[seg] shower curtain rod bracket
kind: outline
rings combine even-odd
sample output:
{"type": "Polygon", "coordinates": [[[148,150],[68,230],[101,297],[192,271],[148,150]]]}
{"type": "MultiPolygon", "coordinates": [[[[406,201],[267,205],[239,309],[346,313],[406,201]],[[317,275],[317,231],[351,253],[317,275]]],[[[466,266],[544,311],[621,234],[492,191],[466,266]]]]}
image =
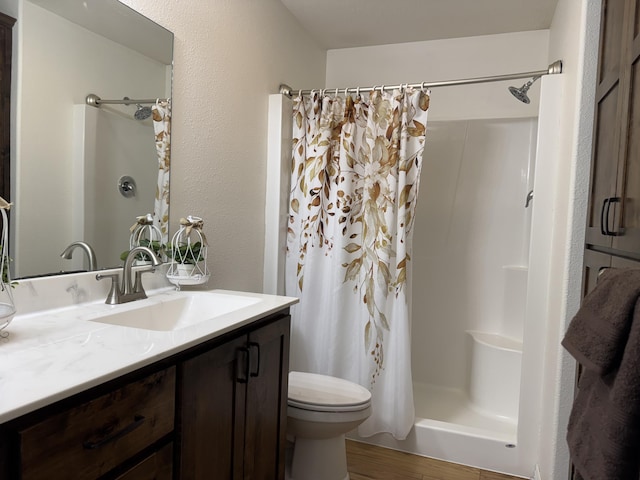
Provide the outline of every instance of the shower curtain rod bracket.
{"type": "Polygon", "coordinates": [[[285,84],[280,84],[279,89],[279,93],[290,97],[291,95],[292,97],[292,88],[289,86],[285,84]]]}

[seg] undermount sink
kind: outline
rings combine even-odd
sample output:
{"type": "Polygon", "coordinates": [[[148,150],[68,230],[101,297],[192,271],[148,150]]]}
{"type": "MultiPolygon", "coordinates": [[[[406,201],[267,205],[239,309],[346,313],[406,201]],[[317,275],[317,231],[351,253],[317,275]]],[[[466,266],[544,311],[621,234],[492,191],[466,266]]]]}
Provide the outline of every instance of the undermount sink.
{"type": "Polygon", "coordinates": [[[216,292],[174,292],[170,294],[163,294],[127,304],[114,306],[111,308],[117,311],[91,318],[90,321],[107,324],[148,330],[165,331],[176,331],[224,315],[259,302],[259,298],[248,296],[232,295],[216,292]]]}

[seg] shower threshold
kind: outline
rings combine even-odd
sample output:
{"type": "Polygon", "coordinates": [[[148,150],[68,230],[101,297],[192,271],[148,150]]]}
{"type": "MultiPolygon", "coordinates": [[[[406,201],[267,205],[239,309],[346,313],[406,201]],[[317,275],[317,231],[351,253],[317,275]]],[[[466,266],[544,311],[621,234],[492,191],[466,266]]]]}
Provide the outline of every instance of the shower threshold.
{"type": "Polygon", "coordinates": [[[348,435],[349,438],[367,443],[482,469],[513,475],[525,476],[528,466],[521,465],[517,444],[517,425],[514,420],[503,418],[480,411],[474,407],[464,392],[432,385],[414,383],[414,400],[416,412],[415,424],[405,440],[397,440],[387,433],[381,433],[368,437],[360,437],[355,430],[348,435]]]}

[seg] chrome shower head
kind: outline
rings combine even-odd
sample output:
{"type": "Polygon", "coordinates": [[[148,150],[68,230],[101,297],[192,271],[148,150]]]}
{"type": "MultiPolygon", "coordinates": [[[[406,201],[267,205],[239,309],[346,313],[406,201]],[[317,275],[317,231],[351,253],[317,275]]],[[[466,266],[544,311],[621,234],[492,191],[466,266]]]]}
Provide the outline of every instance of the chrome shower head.
{"type": "Polygon", "coordinates": [[[142,105],[138,104],[137,105],[137,109],[135,113],[134,114],[134,118],[137,120],[144,120],[150,117],[152,113],[152,109],[151,108],[147,106],[143,107],[142,105]]]}
{"type": "Polygon", "coordinates": [[[508,87],[509,92],[517,99],[525,104],[529,104],[530,100],[527,94],[528,90],[532,85],[540,76],[536,76],[519,88],[512,86],[508,87]]]}

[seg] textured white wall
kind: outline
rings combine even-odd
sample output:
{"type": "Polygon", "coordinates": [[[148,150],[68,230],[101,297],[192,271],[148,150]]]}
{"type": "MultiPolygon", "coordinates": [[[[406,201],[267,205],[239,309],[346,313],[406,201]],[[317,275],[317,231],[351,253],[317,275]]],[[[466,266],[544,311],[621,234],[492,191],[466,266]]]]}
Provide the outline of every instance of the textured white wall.
{"type": "Polygon", "coordinates": [[[191,0],[187,2],[158,2],[154,0],[125,0],[124,2],[173,32],[175,36],[174,61],[171,203],[171,230],[175,231],[177,219],[191,213],[203,217],[210,246],[208,260],[212,275],[209,286],[261,292],[263,277],[264,212],[267,142],[267,111],[269,94],[277,93],[279,84],[323,86],[326,52],[315,44],[279,0],[191,0]]]}
{"type": "Polygon", "coordinates": [[[551,266],[547,283],[549,297],[544,359],[544,381],[541,396],[540,472],[543,479],[567,479],[569,464],[569,456],[565,439],[567,422],[573,399],[575,371],[575,362],[559,344],[570,321],[579,307],[581,294],[583,249],[589,185],[594,101],[600,17],[600,0],[559,0],[550,31],[549,52],[550,58],[564,58],[564,74],[557,80],[561,81],[561,92],[559,96],[559,129],[550,133],[557,141],[557,163],[555,172],[548,173],[556,179],[553,217],[546,220],[554,226],[551,242],[551,255],[545,258],[551,266]]]}

